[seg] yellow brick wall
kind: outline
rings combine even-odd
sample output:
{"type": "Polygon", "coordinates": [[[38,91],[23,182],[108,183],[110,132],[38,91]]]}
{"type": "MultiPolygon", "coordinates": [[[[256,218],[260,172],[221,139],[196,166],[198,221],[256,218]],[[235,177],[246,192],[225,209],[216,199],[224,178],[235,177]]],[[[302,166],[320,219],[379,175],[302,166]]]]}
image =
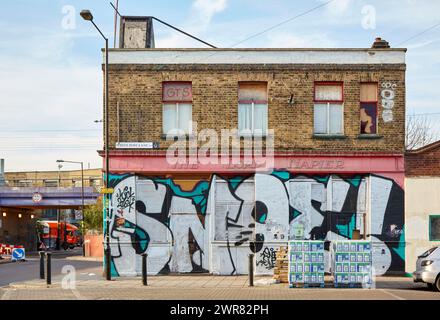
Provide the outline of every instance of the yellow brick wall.
{"type": "Polygon", "coordinates": [[[275,147],[276,151],[361,152],[387,152],[404,153],[405,103],[405,65],[337,66],[255,66],[170,66],[110,65],[109,84],[110,149],[114,148],[116,141],[126,142],[155,141],[160,143],[160,149],[164,150],[172,143],[162,138],[162,81],[191,81],[193,93],[193,120],[198,122],[198,130],[209,127],[216,130],[238,128],[238,81],[267,81],[268,85],[269,108],[268,127],[275,130],[275,147]],[[313,89],[315,81],[344,81],[344,127],[345,139],[324,140],[313,136],[313,89]],[[359,139],[360,126],[359,111],[360,82],[377,81],[380,89],[382,82],[391,82],[396,84],[393,113],[395,121],[384,123],[382,119],[382,110],[380,92],[378,107],[378,134],[383,137],[376,139],[359,139]],[[287,101],[293,93],[295,104],[290,106],[287,101]],[[119,116],[117,112],[117,104],[119,104],[119,116]]]}

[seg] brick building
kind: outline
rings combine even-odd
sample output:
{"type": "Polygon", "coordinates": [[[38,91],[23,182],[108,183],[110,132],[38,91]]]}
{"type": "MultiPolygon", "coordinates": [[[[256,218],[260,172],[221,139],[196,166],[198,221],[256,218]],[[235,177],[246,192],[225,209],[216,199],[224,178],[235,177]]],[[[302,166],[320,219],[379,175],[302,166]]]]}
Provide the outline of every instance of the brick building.
{"type": "Polygon", "coordinates": [[[409,151],[405,155],[405,168],[406,172],[405,185],[406,194],[405,197],[405,220],[407,221],[405,230],[407,243],[406,250],[406,269],[408,273],[415,271],[417,257],[429,249],[439,244],[440,238],[440,144],[440,140],[418,149],[409,151]]]}
{"type": "MultiPolygon", "coordinates": [[[[5,172],[4,175],[6,185],[13,187],[81,187],[81,170],[61,170],[57,171],[29,171],[9,172],[5,172]]],[[[102,169],[98,169],[84,169],[84,186],[89,187],[93,187],[98,191],[102,185],[102,169]]]]}
{"type": "Polygon", "coordinates": [[[110,203],[110,232],[112,267],[115,276],[140,274],[140,253],[148,252],[148,273],[189,272],[210,272],[216,274],[247,274],[247,255],[254,252],[257,274],[270,274],[273,270],[276,248],[287,243],[288,239],[324,239],[328,240],[365,238],[373,241],[374,265],[377,274],[405,272],[404,203],[405,49],[379,48],[375,45],[367,49],[165,49],[120,47],[109,51],[109,126],[110,182],[114,190],[110,203]],[[246,162],[249,138],[263,146],[263,153],[246,162]],[[224,150],[220,147],[221,130],[233,130],[224,150]],[[185,155],[182,162],[173,161],[177,144],[185,155]],[[240,148],[238,164],[231,161],[234,146],[240,148]],[[218,139],[206,138],[206,128],[218,134],[218,139]],[[260,165],[263,161],[271,158],[271,166],[260,165]]]}
{"type": "MultiPolygon", "coordinates": [[[[36,251],[38,246],[36,224],[37,220],[59,220],[79,225],[82,219],[79,215],[82,203],[81,170],[65,171],[36,171],[4,172],[4,160],[0,158],[0,244],[15,245],[23,245],[27,250],[36,251]]],[[[84,174],[84,201],[87,206],[96,202],[99,195],[98,189],[101,185],[102,179],[102,169],[85,169],[84,174]]]]}

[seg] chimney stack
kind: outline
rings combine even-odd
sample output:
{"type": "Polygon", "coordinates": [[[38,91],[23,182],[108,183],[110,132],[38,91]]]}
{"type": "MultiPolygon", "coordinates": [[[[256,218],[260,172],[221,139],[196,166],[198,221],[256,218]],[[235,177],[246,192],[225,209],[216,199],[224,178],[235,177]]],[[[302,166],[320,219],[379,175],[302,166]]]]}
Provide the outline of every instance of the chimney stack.
{"type": "Polygon", "coordinates": [[[379,37],[377,37],[374,42],[371,48],[379,49],[384,48],[390,48],[390,47],[389,43],[385,40],[379,37]]]}
{"type": "Polygon", "coordinates": [[[120,33],[119,48],[133,48],[137,49],[144,48],[155,48],[153,26],[153,21],[152,17],[136,16],[122,16],[120,22],[120,33]]]}

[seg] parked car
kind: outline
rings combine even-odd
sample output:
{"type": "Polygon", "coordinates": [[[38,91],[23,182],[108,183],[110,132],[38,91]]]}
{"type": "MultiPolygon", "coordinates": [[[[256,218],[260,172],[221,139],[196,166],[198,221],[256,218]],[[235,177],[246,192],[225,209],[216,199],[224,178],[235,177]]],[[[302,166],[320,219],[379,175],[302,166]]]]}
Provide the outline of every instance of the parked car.
{"type": "Polygon", "coordinates": [[[422,282],[427,284],[428,288],[440,291],[440,247],[433,247],[418,257],[416,265],[416,270],[413,274],[413,278],[414,282],[422,282]]]}

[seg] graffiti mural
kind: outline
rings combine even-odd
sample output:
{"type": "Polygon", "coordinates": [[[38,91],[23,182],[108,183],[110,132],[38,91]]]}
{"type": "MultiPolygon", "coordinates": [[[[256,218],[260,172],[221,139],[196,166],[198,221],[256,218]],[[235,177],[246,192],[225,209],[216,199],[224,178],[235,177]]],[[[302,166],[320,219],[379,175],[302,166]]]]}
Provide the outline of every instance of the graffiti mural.
{"type": "Polygon", "coordinates": [[[290,239],[327,240],[325,259],[329,259],[329,242],[333,240],[348,239],[364,235],[373,242],[374,266],[377,274],[404,270],[404,236],[403,189],[391,179],[373,175],[339,176],[335,175],[315,176],[297,175],[281,170],[270,173],[227,177],[215,174],[206,179],[192,181],[189,187],[185,181],[169,178],[126,175],[112,175],[110,180],[114,191],[111,199],[110,226],[112,269],[115,275],[140,275],[141,253],[148,252],[148,270],[149,274],[170,273],[208,272],[227,275],[246,274],[248,269],[247,261],[250,253],[255,254],[256,274],[269,274],[273,272],[276,250],[290,239]]]}
{"type": "Polygon", "coordinates": [[[395,90],[397,86],[395,83],[387,82],[383,82],[382,85],[381,95],[382,99],[382,109],[383,107],[382,117],[384,122],[389,122],[393,121],[393,111],[395,94],[395,90]]]}

